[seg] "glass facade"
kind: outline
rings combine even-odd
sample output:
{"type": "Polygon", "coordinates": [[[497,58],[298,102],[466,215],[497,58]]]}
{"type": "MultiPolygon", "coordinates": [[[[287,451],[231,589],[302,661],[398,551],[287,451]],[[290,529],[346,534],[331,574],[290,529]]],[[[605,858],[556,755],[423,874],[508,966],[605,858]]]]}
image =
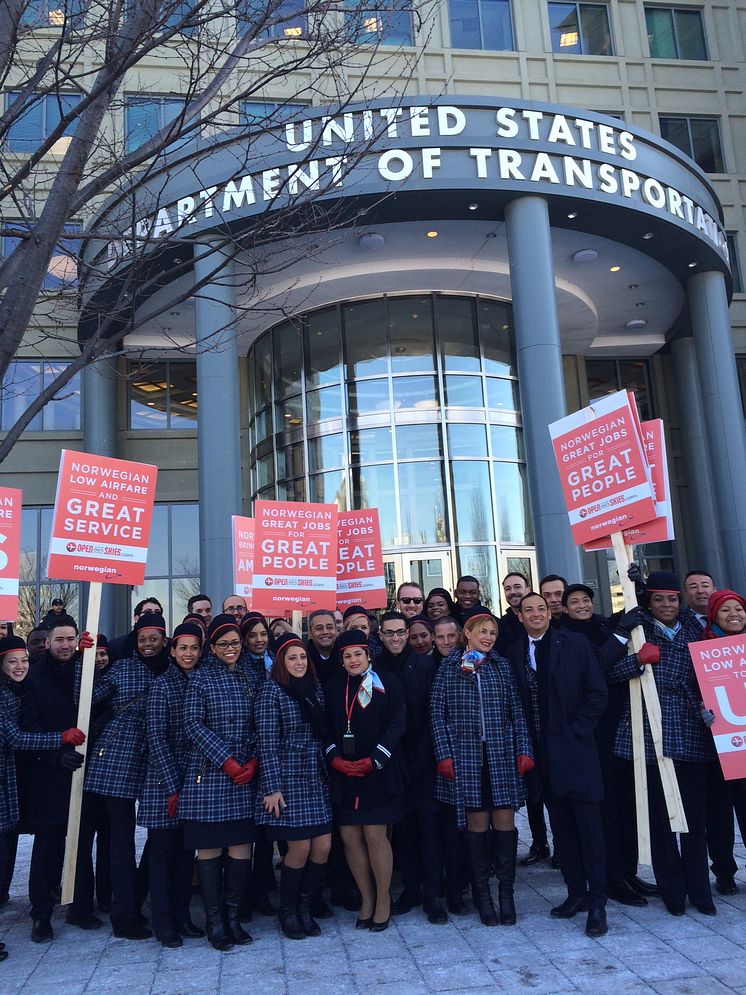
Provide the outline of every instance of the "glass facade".
{"type": "Polygon", "coordinates": [[[251,497],[336,503],[340,509],[378,507],[384,551],[430,548],[452,549],[462,573],[467,563],[495,564],[499,549],[531,546],[532,538],[512,331],[511,304],[484,298],[431,294],[377,297],[323,308],[277,325],[254,343],[250,353],[251,497]]]}

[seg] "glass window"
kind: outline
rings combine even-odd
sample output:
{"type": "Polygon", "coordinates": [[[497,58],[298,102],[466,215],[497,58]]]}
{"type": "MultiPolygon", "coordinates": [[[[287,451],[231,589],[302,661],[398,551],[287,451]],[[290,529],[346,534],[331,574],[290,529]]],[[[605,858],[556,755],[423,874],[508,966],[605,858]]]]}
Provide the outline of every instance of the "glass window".
{"type": "Polygon", "coordinates": [[[695,9],[680,9],[656,7],[645,7],[645,13],[650,53],[652,58],[704,60],[707,58],[702,12],[695,9]]]}
{"type": "Polygon", "coordinates": [[[470,376],[447,375],[445,379],[446,404],[450,406],[469,407],[484,407],[482,377],[470,376]]]}
{"type": "Polygon", "coordinates": [[[310,104],[301,102],[278,102],[245,100],[240,103],[240,125],[251,128],[264,127],[272,127],[278,124],[301,117],[308,111],[310,104]]]}
{"type": "Polygon", "coordinates": [[[396,432],[398,459],[431,458],[439,458],[442,453],[440,437],[440,430],[437,424],[402,425],[397,427],[396,432]]]}
{"type": "MultiPolygon", "coordinates": [[[[81,381],[80,374],[76,373],[58,393],[53,402],[46,405],[42,413],[43,429],[53,431],[80,430],[81,396],[81,381]]],[[[43,383],[46,390],[59,376],[63,374],[68,364],[63,362],[55,363],[49,362],[44,365],[44,372],[43,383]]]]}
{"type": "MultiPolygon", "coordinates": [[[[73,111],[81,99],[80,95],[63,93],[41,95],[32,93],[27,96],[28,109],[8,128],[6,140],[8,149],[13,152],[32,153],[57,129],[63,118],[73,111]]],[[[77,119],[73,119],[67,126],[49,151],[53,154],[63,155],[69,146],[70,138],[77,124],[77,119]]],[[[6,110],[19,94],[11,92],[6,101],[6,110]]]]}
{"type": "Polygon", "coordinates": [[[309,471],[314,472],[345,465],[344,436],[340,433],[338,434],[326,435],[315,438],[309,439],[308,443],[309,461],[309,471]]]}
{"type": "Polygon", "coordinates": [[[351,463],[367,463],[393,460],[392,433],[391,426],[380,428],[362,429],[350,433],[351,463]]]}
{"type": "Polygon", "coordinates": [[[256,488],[260,490],[274,483],[274,453],[270,453],[258,459],[255,466],[256,478],[256,488]]]}
{"type": "Polygon", "coordinates": [[[348,384],[348,402],[350,415],[359,415],[376,412],[388,412],[390,408],[389,383],[387,379],[367,380],[348,384]]]}
{"type": "Polygon", "coordinates": [[[390,298],[388,313],[389,340],[391,344],[391,367],[393,373],[423,372],[435,370],[434,349],[434,340],[431,296],[421,297],[390,298]]]}
{"type": "Polygon", "coordinates": [[[197,387],[196,364],[192,362],[156,361],[129,364],[130,428],[134,430],[156,430],[195,429],[197,417],[197,387]]]}
{"type": "MultiPolygon", "coordinates": [[[[9,366],[3,381],[0,409],[0,429],[7,432],[25,412],[32,401],[55,379],[62,373],[68,364],[63,361],[49,361],[45,363],[35,360],[14,360],[9,366]]],[[[80,375],[76,373],[43,408],[27,426],[26,431],[76,431],[80,430],[81,392],[80,375]]]]}
{"type": "Polygon", "coordinates": [[[743,285],[741,272],[737,233],[731,232],[726,235],[730,261],[730,266],[733,284],[733,294],[739,294],[743,293],[743,285]]]}
{"type": "MultiPolygon", "coordinates": [[[[77,263],[80,252],[80,225],[72,224],[65,226],[65,234],[60,240],[50,258],[43,284],[43,289],[55,291],[64,290],[76,287],[78,283],[78,272],[77,263]]],[[[3,257],[8,257],[15,251],[22,238],[14,236],[6,236],[1,241],[3,257]]],[[[19,229],[27,227],[19,222],[9,222],[9,226],[19,229]]]]}
{"type": "MultiPolygon", "coordinates": [[[[125,124],[126,152],[132,152],[153,138],[158,132],[176,119],[184,110],[185,100],[181,97],[125,96],[125,124]]],[[[186,135],[173,141],[166,147],[166,151],[173,151],[189,140],[190,135],[186,135]]]]}
{"type": "Polygon", "coordinates": [[[199,522],[198,505],[194,503],[157,503],[154,508],[153,524],[144,585],[132,587],[131,600],[132,608],[145,597],[154,596],[161,602],[169,632],[186,615],[188,598],[199,591],[199,522]]]}
{"type": "Polygon", "coordinates": [[[359,377],[388,373],[385,304],[383,298],[344,305],[342,309],[342,315],[347,364],[347,378],[354,379],[359,377]]]}
{"type": "Polygon", "coordinates": [[[494,540],[494,528],[488,462],[474,461],[456,461],[451,464],[454,506],[457,537],[459,541],[480,541],[494,540]]]}
{"type": "Polygon", "coordinates": [[[593,55],[608,56],[613,54],[609,22],[608,7],[604,4],[566,3],[549,2],[548,7],[553,52],[561,54],[593,55]]]}
{"type": "Polygon", "coordinates": [[[517,383],[513,381],[489,377],[486,382],[487,388],[487,404],[490,409],[501,410],[519,410],[517,383]]]}
{"type": "Polygon", "coordinates": [[[308,316],[305,329],[306,369],[306,384],[311,387],[341,382],[342,374],[340,351],[340,339],[337,308],[333,307],[313,312],[308,316]]]}
{"type": "Polygon", "coordinates": [[[309,392],[307,398],[308,420],[313,422],[342,417],[342,386],[334,386],[320,390],[309,392]]]}
{"type": "Polygon", "coordinates": [[[718,119],[714,118],[699,118],[679,116],[675,117],[659,116],[661,137],[677,147],[696,162],[707,173],[723,173],[725,169],[720,139],[718,119]]]}
{"type": "Polygon", "coordinates": [[[146,577],[154,577],[167,575],[169,571],[169,513],[168,506],[163,504],[155,504],[153,514],[150,539],[148,550],[146,568],[146,577]]]}
{"type": "Polygon", "coordinates": [[[492,50],[510,50],[514,49],[510,4],[509,0],[449,0],[448,4],[452,47],[457,48],[492,50]]]}
{"type": "Polygon", "coordinates": [[[254,394],[254,405],[256,409],[260,409],[271,403],[272,363],[271,334],[265,334],[255,344],[252,354],[252,362],[254,394]]]}
{"type": "Polygon", "coordinates": [[[487,457],[487,449],[486,430],[485,425],[452,423],[448,427],[449,454],[451,458],[462,457],[487,457]]]}
{"type": "Polygon", "coordinates": [[[480,581],[481,602],[490,609],[500,614],[500,605],[496,550],[494,546],[482,545],[478,546],[461,546],[457,548],[458,564],[458,574],[475,576],[480,581]]]}
{"type": "Polygon", "coordinates": [[[736,356],[736,365],[744,414],[746,418],[746,356],[736,356]]]}
{"type": "Polygon", "coordinates": [[[378,508],[381,536],[383,546],[391,546],[399,544],[396,508],[396,495],[394,477],[394,469],[392,465],[352,467],[353,507],[357,509],[378,508]]]}
{"type": "Polygon", "coordinates": [[[331,472],[314,474],[309,477],[309,501],[314,502],[332,504],[336,505],[339,511],[345,511],[349,509],[348,497],[347,476],[345,470],[336,470],[331,472]]]}
{"type": "Polygon", "coordinates": [[[401,545],[431,545],[448,541],[447,523],[445,513],[445,503],[442,461],[411,463],[399,463],[398,468],[401,511],[401,545]]]}
{"type": "Polygon", "coordinates": [[[497,425],[490,425],[492,452],[492,458],[521,460],[525,458],[522,433],[520,429],[509,426],[497,425]]]}
{"type": "Polygon", "coordinates": [[[619,385],[616,363],[613,359],[600,359],[592,360],[586,359],[585,364],[589,401],[593,400],[615,392],[619,390],[619,385]]]}
{"type": "Polygon", "coordinates": [[[359,43],[394,45],[413,45],[413,34],[410,4],[402,0],[376,0],[368,6],[362,6],[358,0],[345,0],[345,6],[348,10],[347,20],[355,34],[355,40],[359,43]]]}
{"type": "Polygon", "coordinates": [[[271,412],[268,408],[263,411],[258,413],[254,421],[254,444],[256,445],[268,438],[271,433],[271,412]]]}
{"type": "Polygon", "coordinates": [[[393,380],[394,410],[410,409],[427,410],[437,409],[439,405],[436,382],[434,378],[425,376],[413,377],[401,377],[393,380]]]}
{"type": "Polygon", "coordinates": [[[73,20],[78,20],[83,10],[84,0],[26,0],[26,4],[21,13],[20,24],[32,27],[61,27],[73,20]]]}
{"type": "Polygon", "coordinates": [[[460,372],[480,372],[480,357],[478,331],[475,319],[475,307],[473,299],[463,298],[436,297],[435,302],[437,322],[444,370],[460,372]]]}
{"type": "Polygon", "coordinates": [[[74,582],[60,581],[50,581],[46,576],[46,567],[51,526],[52,508],[22,508],[18,609],[15,620],[15,633],[25,638],[30,631],[50,609],[52,598],[62,597],[66,612],[80,623],[80,585],[74,582]]]}
{"type": "Polygon", "coordinates": [[[479,330],[483,345],[485,372],[503,376],[517,374],[515,361],[514,343],[511,331],[511,306],[497,302],[480,300],[478,306],[479,330]]]}
{"type": "Polygon", "coordinates": [[[240,0],[236,5],[237,28],[240,34],[248,30],[261,38],[295,39],[305,37],[308,33],[307,18],[303,4],[298,0],[264,0],[240,0]]]}
{"type": "Polygon", "coordinates": [[[519,464],[494,462],[493,466],[498,532],[498,539],[502,542],[520,544],[533,544],[533,537],[527,486],[525,476],[525,467],[519,464]]]}
{"type": "Polygon", "coordinates": [[[277,398],[296,393],[301,390],[301,375],[303,358],[300,326],[293,322],[286,322],[274,329],[274,354],[275,390],[277,398]]]}
{"type": "Polygon", "coordinates": [[[305,460],[302,441],[278,450],[278,478],[283,478],[296,477],[305,473],[305,460]]]}
{"type": "Polygon", "coordinates": [[[189,0],[183,0],[183,2],[173,4],[168,11],[161,15],[160,26],[164,29],[172,28],[181,25],[177,33],[190,37],[194,35],[198,29],[198,25],[189,20],[194,4],[189,0]]]}
{"type": "Polygon", "coordinates": [[[650,393],[648,364],[646,360],[626,360],[601,359],[585,361],[589,400],[607,395],[622,389],[632,390],[635,394],[641,419],[652,418],[652,406],[650,393]]]}
{"type": "Polygon", "coordinates": [[[652,417],[648,381],[648,363],[644,360],[620,360],[619,365],[619,380],[621,388],[632,391],[635,395],[639,412],[641,419],[646,420],[652,417]]]}
{"type": "Polygon", "coordinates": [[[277,500],[284,501],[307,501],[305,481],[302,477],[298,479],[278,482],[277,489],[277,500]]]}

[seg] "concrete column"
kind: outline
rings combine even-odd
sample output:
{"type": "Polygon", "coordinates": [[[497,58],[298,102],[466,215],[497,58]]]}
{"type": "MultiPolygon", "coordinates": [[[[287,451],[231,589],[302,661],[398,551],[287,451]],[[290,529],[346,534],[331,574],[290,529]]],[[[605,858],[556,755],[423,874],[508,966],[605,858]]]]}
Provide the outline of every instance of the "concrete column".
{"type": "Polygon", "coordinates": [[[547,203],[542,197],[526,196],[509,202],[505,211],[522,416],[536,547],[540,573],[558,573],[575,582],[583,578],[580,551],[573,541],[547,425],[567,414],[553,266],[551,235],[547,203]]]}
{"type": "Polygon", "coordinates": [[[689,553],[687,569],[704,569],[711,573],[719,586],[725,584],[725,572],[711,480],[709,452],[705,437],[704,413],[693,338],[688,336],[673,340],[671,348],[677,391],[677,403],[690,502],[693,534],[686,537],[689,553]]]}
{"type": "MultiPolygon", "coordinates": [[[[115,360],[107,356],[83,368],[82,376],[83,424],[83,447],[86,452],[97,455],[117,457],[117,399],[118,377],[115,360]]],[[[117,635],[117,600],[123,600],[122,595],[117,596],[120,590],[126,593],[129,589],[113,584],[103,584],[99,624],[99,631],[110,637],[117,635]]],[[[87,610],[87,585],[84,585],[79,623],[84,629],[87,610]]]]}
{"type": "Polygon", "coordinates": [[[693,336],[697,359],[706,440],[708,448],[716,518],[723,552],[725,575],[718,580],[736,590],[746,590],[746,517],[743,512],[746,493],[746,430],[736,372],[724,277],[718,270],[697,274],[689,279],[687,289],[693,336]]]}
{"type": "Polygon", "coordinates": [[[196,320],[196,359],[198,390],[198,455],[200,554],[200,586],[218,605],[232,590],[232,561],[231,516],[241,513],[241,465],[239,403],[239,374],[235,335],[235,286],[233,282],[233,263],[210,243],[196,243],[195,248],[194,271],[195,283],[208,278],[209,283],[195,294],[196,320]]]}

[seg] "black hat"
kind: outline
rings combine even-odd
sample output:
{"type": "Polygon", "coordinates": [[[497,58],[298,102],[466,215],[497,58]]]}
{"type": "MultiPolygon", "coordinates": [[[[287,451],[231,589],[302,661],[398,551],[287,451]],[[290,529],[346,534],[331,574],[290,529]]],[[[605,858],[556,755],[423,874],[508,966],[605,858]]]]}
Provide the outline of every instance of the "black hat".
{"type": "Polygon", "coordinates": [[[680,594],[681,586],[678,576],[672,572],[666,571],[655,571],[650,573],[645,584],[646,593],[673,593],[680,594]]]}
{"type": "Polygon", "coordinates": [[[16,650],[26,650],[26,643],[21,637],[13,635],[0,639],[0,658],[6,653],[16,650]]]}
{"type": "Polygon", "coordinates": [[[369,613],[363,606],[357,605],[351,605],[344,610],[343,617],[343,621],[346,621],[348,618],[360,615],[367,617],[369,617],[369,613]]]}
{"type": "Polygon", "coordinates": [[[429,617],[423,614],[418,614],[406,620],[406,625],[408,629],[415,623],[419,623],[424,625],[429,629],[431,633],[434,632],[433,622],[429,617]]]}
{"type": "Polygon", "coordinates": [[[207,634],[207,626],[205,622],[204,617],[195,613],[187,613],[182,620],[182,624],[195,624],[199,625],[202,631],[202,635],[203,641],[207,634]]]}
{"type": "Polygon", "coordinates": [[[236,632],[240,635],[240,629],[239,624],[233,615],[222,613],[213,618],[208,627],[208,635],[210,644],[214,644],[224,634],[232,630],[236,632]]]}
{"type": "Polygon", "coordinates": [[[586,585],[580,583],[576,583],[568,586],[563,593],[562,598],[562,605],[566,607],[568,598],[571,594],[581,592],[588,596],[593,602],[594,598],[594,591],[586,585]]]}
{"type": "Polygon", "coordinates": [[[96,641],[96,647],[104,648],[108,649],[108,645],[109,646],[107,637],[103,633],[98,633],[96,641]]]}
{"type": "Polygon", "coordinates": [[[64,601],[60,598],[54,598],[51,603],[52,606],[59,605],[65,606],[64,605],[64,601]]]}
{"type": "Polygon", "coordinates": [[[345,648],[356,647],[362,647],[369,653],[369,647],[368,638],[361,630],[352,628],[341,633],[338,637],[337,641],[337,645],[340,655],[345,648]]]}
{"type": "Polygon", "coordinates": [[[474,606],[466,612],[464,612],[463,621],[464,626],[474,619],[479,618],[488,618],[497,623],[497,618],[486,606],[479,604],[474,606]]]}
{"type": "Polygon", "coordinates": [[[199,640],[200,644],[204,643],[205,635],[204,627],[194,622],[185,622],[175,627],[172,637],[172,643],[176,641],[181,636],[193,636],[199,640]]]}
{"type": "Polygon", "coordinates": [[[154,628],[162,631],[165,636],[166,630],[165,621],[161,613],[155,612],[148,612],[140,615],[134,626],[135,634],[143,629],[148,628],[154,628]]]}
{"type": "Polygon", "coordinates": [[[301,637],[292,632],[286,632],[280,634],[275,640],[275,650],[277,658],[286,652],[291,645],[296,645],[305,648],[305,645],[301,637]]]}
{"type": "Polygon", "coordinates": [[[247,636],[259,622],[264,625],[265,629],[269,632],[269,625],[267,619],[262,613],[255,611],[249,611],[240,619],[240,630],[242,637],[247,636]]]}

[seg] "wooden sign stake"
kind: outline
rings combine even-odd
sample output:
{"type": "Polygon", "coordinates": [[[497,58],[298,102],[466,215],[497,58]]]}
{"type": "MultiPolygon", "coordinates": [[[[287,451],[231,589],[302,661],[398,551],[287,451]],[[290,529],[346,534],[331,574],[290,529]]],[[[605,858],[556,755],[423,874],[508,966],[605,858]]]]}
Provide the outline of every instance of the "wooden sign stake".
{"type": "Polygon", "coordinates": [[[303,613],[299,610],[294,610],[292,613],[292,628],[294,633],[299,636],[302,636],[303,613]]]}

